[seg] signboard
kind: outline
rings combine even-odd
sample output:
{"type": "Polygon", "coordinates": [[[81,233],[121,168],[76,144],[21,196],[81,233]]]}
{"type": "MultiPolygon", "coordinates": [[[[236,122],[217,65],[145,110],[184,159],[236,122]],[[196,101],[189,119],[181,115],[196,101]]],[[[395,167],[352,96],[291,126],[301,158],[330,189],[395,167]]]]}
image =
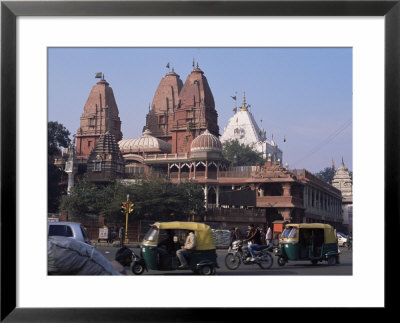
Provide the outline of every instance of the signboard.
{"type": "Polygon", "coordinates": [[[99,228],[99,239],[108,239],[108,228],[99,228]]]}

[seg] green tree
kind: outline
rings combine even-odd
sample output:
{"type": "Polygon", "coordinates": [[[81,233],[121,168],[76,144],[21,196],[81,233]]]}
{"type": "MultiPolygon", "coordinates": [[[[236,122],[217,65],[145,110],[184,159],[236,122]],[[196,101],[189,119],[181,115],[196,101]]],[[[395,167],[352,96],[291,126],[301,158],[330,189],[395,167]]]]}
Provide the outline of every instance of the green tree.
{"type": "Polygon", "coordinates": [[[54,157],[60,154],[61,147],[67,148],[70,143],[70,138],[68,137],[70,133],[61,123],[49,121],[48,124],[48,212],[57,212],[59,208],[60,200],[62,194],[65,194],[66,190],[65,186],[61,186],[60,183],[64,172],[54,165],[54,157]]]}
{"type": "Polygon", "coordinates": [[[48,153],[49,157],[53,157],[60,154],[60,148],[62,147],[67,148],[69,145],[71,141],[69,137],[70,136],[70,132],[61,124],[57,122],[52,121],[48,121],[48,153]]]}
{"type": "Polygon", "coordinates": [[[235,166],[251,166],[263,164],[266,161],[262,158],[262,154],[254,150],[251,146],[239,143],[237,139],[231,140],[223,143],[223,153],[224,157],[228,160],[235,166]]]}
{"type": "Polygon", "coordinates": [[[134,204],[133,216],[139,219],[157,220],[161,221],[176,220],[187,220],[191,214],[204,215],[204,197],[202,189],[200,185],[194,182],[187,182],[179,184],[172,184],[169,180],[150,176],[135,184],[126,185],[116,182],[101,187],[83,180],[71,189],[71,194],[63,196],[61,203],[61,210],[67,212],[69,217],[81,220],[89,214],[101,215],[109,222],[118,221],[125,219],[121,211],[121,203],[125,201],[129,193],[129,198],[134,204]],[[174,216],[170,217],[173,212],[174,216]]]}
{"type": "Polygon", "coordinates": [[[63,195],[61,199],[60,210],[66,212],[67,212],[69,218],[79,220],[83,220],[86,216],[90,214],[94,214],[99,215],[103,211],[104,205],[108,201],[104,201],[104,194],[102,194],[102,189],[92,183],[82,180],[76,185],[71,189],[70,195],[63,195]]]}
{"type": "Polygon", "coordinates": [[[172,184],[169,180],[160,178],[148,177],[138,184],[132,187],[131,195],[135,202],[134,214],[141,218],[156,220],[186,220],[191,213],[201,213],[204,208],[204,197],[199,198],[199,192],[202,192],[201,185],[194,183],[190,183],[172,184]],[[174,216],[170,217],[172,213],[174,216]]]}
{"type": "Polygon", "coordinates": [[[331,167],[326,167],[321,171],[317,173],[313,174],[317,177],[329,184],[332,184],[332,181],[335,173],[335,169],[331,167]]]}

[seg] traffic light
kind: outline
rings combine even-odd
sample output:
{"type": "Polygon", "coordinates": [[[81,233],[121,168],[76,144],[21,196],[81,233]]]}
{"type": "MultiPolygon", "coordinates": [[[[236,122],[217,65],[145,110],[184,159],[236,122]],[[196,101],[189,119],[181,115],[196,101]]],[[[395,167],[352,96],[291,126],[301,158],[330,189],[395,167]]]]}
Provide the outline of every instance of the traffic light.
{"type": "Polygon", "coordinates": [[[133,209],[134,203],[130,202],[129,204],[128,213],[132,213],[133,211],[133,209]]]}
{"type": "Polygon", "coordinates": [[[123,213],[126,213],[127,206],[127,202],[122,202],[120,211],[123,213]]]}

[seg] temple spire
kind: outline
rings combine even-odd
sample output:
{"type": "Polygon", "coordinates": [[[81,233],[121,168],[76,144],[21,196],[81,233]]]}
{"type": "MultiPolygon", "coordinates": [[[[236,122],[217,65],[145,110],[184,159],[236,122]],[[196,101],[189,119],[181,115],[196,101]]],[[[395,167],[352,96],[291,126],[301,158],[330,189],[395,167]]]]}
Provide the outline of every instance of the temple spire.
{"type": "Polygon", "coordinates": [[[244,93],[243,98],[242,108],[241,106],[241,111],[248,111],[246,103],[245,91],[244,93]]]}

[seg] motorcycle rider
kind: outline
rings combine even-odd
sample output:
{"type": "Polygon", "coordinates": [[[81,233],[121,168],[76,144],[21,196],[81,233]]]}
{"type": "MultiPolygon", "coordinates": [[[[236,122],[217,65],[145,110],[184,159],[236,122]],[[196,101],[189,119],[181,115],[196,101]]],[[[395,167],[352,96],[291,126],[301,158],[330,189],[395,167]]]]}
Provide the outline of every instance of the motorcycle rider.
{"type": "Polygon", "coordinates": [[[251,255],[251,259],[247,259],[250,261],[254,261],[255,257],[254,250],[258,251],[263,249],[262,247],[261,236],[259,231],[255,226],[254,224],[250,224],[248,227],[249,231],[247,237],[242,241],[245,242],[251,241],[251,243],[249,246],[249,251],[251,255]]]}

